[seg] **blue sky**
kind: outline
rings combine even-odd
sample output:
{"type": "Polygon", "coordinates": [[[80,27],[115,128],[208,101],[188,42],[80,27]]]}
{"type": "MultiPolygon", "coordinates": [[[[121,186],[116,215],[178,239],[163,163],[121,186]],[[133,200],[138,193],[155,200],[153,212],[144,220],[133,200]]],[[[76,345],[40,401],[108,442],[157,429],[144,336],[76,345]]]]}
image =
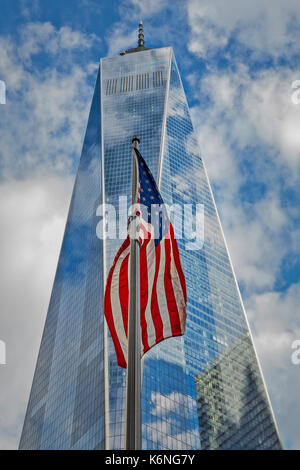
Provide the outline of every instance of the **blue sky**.
{"type": "Polygon", "coordinates": [[[146,44],[151,47],[173,46],[185,88],[201,150],[213,189],[233,263],[242,292],[254,338],[285,447],[300,449],[299,412],[300,367],[291,363],[291,343],[300,337],[299,303],[300,297],[299,217],[300,149],[300,105],[292,101],[292,83],[300,78],[300,53],[297,44],[300,26],[300,5],[298,0],[226,0],[147,1],[53,0],[0,0],[0,79],[5,81],[7,89],[6,105],[0,104],[0,141],[1,293],[0,339],[7,343],[7,366],[0,366],[1,384],[0,411],[0,448],[16,448],[19,438],[52,284],[95,80],[98,58],[116,54],[136,44],[138,21],[143,19],[146,44]]]}

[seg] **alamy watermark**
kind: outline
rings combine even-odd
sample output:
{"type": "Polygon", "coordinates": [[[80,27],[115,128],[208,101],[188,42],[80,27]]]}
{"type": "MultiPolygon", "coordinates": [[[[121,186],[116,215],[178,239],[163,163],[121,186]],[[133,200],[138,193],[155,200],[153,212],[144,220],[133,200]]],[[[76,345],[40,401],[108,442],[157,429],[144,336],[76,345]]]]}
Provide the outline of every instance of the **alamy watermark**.
{"type": "Polygon", "coordinates": [[[0,340],[0,365],[5,365],[6,363],[6,345],[4,341],[0,340]]]}
{"type": "Polygon", "coordinates": [[[294,80],[291,86],[295,91],[292,93],[291,98],[292,103],[296,105],[300,104],[300,80],[294,80]]]}
{"type": "Polygon", "coordinates": [[[294,365],[299,365],[300,363],[300,340],[294,340],[291,346],[291,348],[295,350],[292,354],[291,356],[291,360],[294,365]]]}
{"type": "Polygon", "coordinates": [[[2,80],[0,80],[0,104],[6,104],[6,85],[4,81],[2,80]]]}
{"type": "MultiPolygon", "coordinates": [[[[204,205],[199,203],[193,204],[175,204],[171,205],[163,204],[152,204],[150,213],[148,207],[142,204],[138,204],[131,206],[127,210],[127,196],[119,196],[118,207],[108,203],[97,206],[96,214],[100,219],[96,227],[96,234],[99,239],[126,239],[128,232],[128,219],[136,214],[140,214],[146,223],[151,219],[151,227],[149,223],[149,238],[154,239],[159,239],[163,229],[166,234],[166,227],[163,227],[163,223],[169,218],[172,223],[176,239],[179,240],[183,239],[185,244],[185,249],[190,251],[202,249],[204,242],[204,205]]],[[[130,231],[131,238],[138,238],[139,229],[137,224],[136,228],[130,231]]]]}

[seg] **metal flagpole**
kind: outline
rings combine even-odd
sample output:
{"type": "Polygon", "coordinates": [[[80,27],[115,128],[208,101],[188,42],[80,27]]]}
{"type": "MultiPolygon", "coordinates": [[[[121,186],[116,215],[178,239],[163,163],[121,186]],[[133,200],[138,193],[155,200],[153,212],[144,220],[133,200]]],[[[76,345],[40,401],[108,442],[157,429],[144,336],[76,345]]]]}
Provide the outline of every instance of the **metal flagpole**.
{"type": "MultiPolygon", "coordinates": [[[[139,243],[137,237],[131,237],[130,244],[130,291],[128,321],[128,347],[127,370],[126,397],[125,437],[125,450],[141,450],[141,368],[140,349],[141,345],[140,334],[140,319],[139,272],[139,243]]],[[[135,135],[132,139],[132,205],[136,203],[137,181],[137,174],[136,157],[134,154],[134,148],[137,148],[140,141],[135,135]]],[[[133,233],[136,234],[136,220],[134,217],[131,222],[133,225],[133,233]]]]}

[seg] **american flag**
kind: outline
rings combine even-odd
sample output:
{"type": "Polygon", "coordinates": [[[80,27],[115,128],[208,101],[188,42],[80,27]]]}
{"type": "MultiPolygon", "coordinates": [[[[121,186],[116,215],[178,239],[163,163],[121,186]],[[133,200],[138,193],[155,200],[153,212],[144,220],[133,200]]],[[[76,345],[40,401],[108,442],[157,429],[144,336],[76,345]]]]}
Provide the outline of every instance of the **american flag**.
{"type": "MultiPolygon", "coordinates": [[[[138,218],[138,235],[140,250],[140,311],[141,333],[141,356],[157,343],[169,337],[183,335],[185,330],[186,316],[186,285],[173,228],[155,181],[143,158],[137,149],[133,149],[137,170],[137,188],[136,201],[131,219],[138,218]]],[[[119,366],[126,368],[128,342],[127,337],[129,294],[129,275],[130,235],[126,239],[118,251],[108,275],[104,301],[104,311],[114,344],[119,366]]]]}

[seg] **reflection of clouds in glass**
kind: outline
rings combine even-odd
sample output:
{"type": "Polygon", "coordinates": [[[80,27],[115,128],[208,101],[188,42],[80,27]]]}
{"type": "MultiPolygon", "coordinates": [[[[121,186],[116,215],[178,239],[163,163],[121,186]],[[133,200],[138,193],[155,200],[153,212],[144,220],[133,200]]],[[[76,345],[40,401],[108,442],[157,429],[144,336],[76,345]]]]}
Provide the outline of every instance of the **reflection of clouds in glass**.
{"type": "Polygon", "coordinates": [[[173,194],[177,194],[179,196],[186,202],[190,201],[191,200],[189,179],[188,181],[187,175],[185,176],[179,174],[177,175],[172,177],[171,180],[174,186],[173,193],[173,194]]]}
{"type": "MultiPolygon", "coordinates": [[[[149,439],[154,443],[155,443],[158,449],[196,449],[199,444],[197,436],[197,426],[193,429],[182,431],[182,424],[181,419],[182,409],[189,410],[194,410],[194,400],[192,397],[179,392],[174,391],[167,395],[163,395],[156,392],[152,392],[151,397],[151,407],[150,412],[151,416],[155,417],[155,429],[152,427],[148,427],[148,431],[149,439]]],[[[147,423],[143,423],[143,428],[146,428],[147,423]]]]}
{"type": "Polygon", "coordinates": [[[168,108],[168,116],[173,116],[177,118],[186,118],[187,116],[187,111],[185,103],[178,101],[170,100],[170,102],[168,108]]]}

